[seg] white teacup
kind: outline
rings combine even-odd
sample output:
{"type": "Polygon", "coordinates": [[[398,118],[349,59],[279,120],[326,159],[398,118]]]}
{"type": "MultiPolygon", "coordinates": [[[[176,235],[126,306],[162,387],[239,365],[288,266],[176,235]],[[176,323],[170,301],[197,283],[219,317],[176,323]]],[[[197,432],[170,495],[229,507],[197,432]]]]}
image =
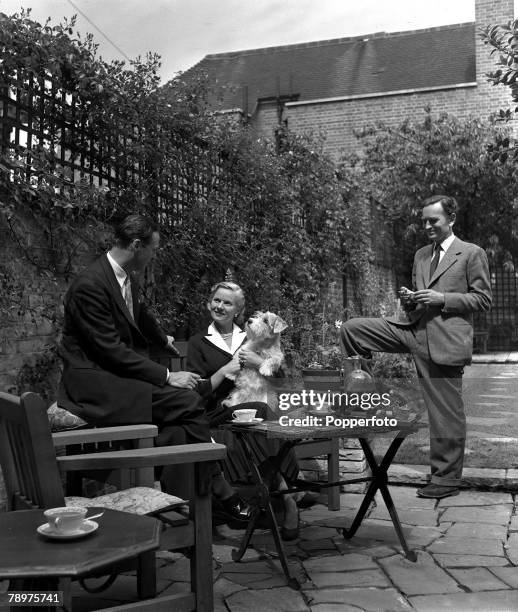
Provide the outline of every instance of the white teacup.
{"type": "Polygon", "coordinates": [[[248,422],[252,421],[255,417],[257,410],[253,409],[240,409],[234,411],[232,415],[235,420],[244,422],[248,422]]]}
{"type": "Polygon", "coordinates": [[[87,512],[87,508],[72,506],[67,507],[57,507],[44,511],[44,515],[51,527],[57,531],[65,534],[77,531],[83,524],[87,512]]]}

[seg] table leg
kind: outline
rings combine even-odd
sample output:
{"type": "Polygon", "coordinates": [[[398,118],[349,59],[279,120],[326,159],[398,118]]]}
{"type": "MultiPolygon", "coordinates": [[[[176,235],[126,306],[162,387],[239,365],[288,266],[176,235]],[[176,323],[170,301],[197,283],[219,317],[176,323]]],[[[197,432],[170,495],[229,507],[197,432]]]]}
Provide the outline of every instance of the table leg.
{"type": "MultiPolygon", "coordinates": [[[[238,440],[240,441],[251,473],[255,484],[258,501],[242,541],[239,548],[232,551],[232,556],[233,560],[238,561],[242,558],[248,546],[256,526],[257,521],[262,511],[265,511],[271,523],[271,531],[282,568],[286,577],[288,586],[299,591],[300,585],[297,579],[291,576],[288,565],[287,560],[274,510],[271,504],[269,489],[257,465],[254,463],[251,449],[246,438],[246,433],[236,432],[238,440]]],[[[293,445],[289,443],[282,446],[278,453],[277,457],[273,458],[272,464],[277,468],[282,463],[283,459],[293,445]]]]}
{"type": "Polygon", "coordinates": [[[356,532],[361,524],[366,513],[378,489],[380,490],[382,496],[390,516],[399,540],[407,558],[412,561],[417,561],[417,554],[408,548],[400,521],[387,485],[388,481],[388,476],[387,472],[398,450],[406,436],[397,436],[392,442],[379,465],[366,438],[359,438],[360,443],[368,464],[372,472],[372,478],[370,484],[359,509],[349,529],[342,529],[342,533],[345,538],[350,539],[356,532]]]}
{"type": "Polygon", "coordinates": [[[231,554],[233,560],[237,562],[241,560],[247,549],[252,536],[255,530],[256,524],[261,514],[262,509],[257,505],[253,510],[250,520],[247,525],[246,531],[238,549],[233,549],[231,554]]]}
{"type": "Polygon", "coordinates": [[[153,551],[139,554],[137,561],[137,589],[138,597],[141,599],[155,598],[157,593],[156,588],[156,558],[155,551],[153,551]]]}

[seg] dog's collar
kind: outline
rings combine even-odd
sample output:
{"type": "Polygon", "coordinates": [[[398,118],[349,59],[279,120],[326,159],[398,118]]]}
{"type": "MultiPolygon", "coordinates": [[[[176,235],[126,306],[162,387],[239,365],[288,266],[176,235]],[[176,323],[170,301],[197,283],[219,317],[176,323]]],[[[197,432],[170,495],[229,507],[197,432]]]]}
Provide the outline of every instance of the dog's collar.
{"type": "Polygon", "coordinates": [[[225,352],[232,355],[241,347],[246,338],[246,333],[234,323],[233,329],[232,344],[230,349],[217,330],[213,322],[208,328],[205,338],[210,342],[225,352]]]}

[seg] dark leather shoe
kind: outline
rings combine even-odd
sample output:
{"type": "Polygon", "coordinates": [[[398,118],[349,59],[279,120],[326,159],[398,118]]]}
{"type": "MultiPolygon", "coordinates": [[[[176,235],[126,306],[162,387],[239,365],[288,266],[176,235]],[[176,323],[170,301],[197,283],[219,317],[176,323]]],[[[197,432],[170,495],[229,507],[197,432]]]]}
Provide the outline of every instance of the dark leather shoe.
{"type": "Polygon", "coordinates": [[[235,494],[224,500],[219,500],[219,503],[224,514],[226,514],[228,519],[244,522],[248,522],[251,515],[251,509],[250,505],[236,494],[235,494]]]}
{"type": "Polygon", "coordinates": [[[450,496],[454,496],[459,494],[459,488],[455,486],[447,486],[439,485],[431,483],[426,486],[422,488],[417,490],[417,496],[423,498],[432,498],[441,499],[450,496]]]}

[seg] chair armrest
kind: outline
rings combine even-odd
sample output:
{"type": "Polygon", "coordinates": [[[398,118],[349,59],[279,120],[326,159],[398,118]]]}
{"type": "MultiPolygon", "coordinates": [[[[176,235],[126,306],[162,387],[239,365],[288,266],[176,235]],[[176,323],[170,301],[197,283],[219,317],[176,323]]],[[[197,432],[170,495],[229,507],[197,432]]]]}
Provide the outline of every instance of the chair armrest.
{"type": "Polygon", "coordinates": [[[94,453],[56,457],[60,470],[65,472],[79,470],[134,468],[214,461],[222,459],[226,456],[227,449],[224,445],[212,443],[197,443],[180,445],[118,451],[94,453]]]}
{"type": "Polygon", "coordinates": [[[75,444],[91,443],[109,441],[128,440],[148,438],[155,438],[158,434],[158,430],[157,426],[149,424],[140,424],[136,425],[116,426],[102,428],[80,429],[53,433],[52,435],[54,446],[65,446],[75,444]]]}

